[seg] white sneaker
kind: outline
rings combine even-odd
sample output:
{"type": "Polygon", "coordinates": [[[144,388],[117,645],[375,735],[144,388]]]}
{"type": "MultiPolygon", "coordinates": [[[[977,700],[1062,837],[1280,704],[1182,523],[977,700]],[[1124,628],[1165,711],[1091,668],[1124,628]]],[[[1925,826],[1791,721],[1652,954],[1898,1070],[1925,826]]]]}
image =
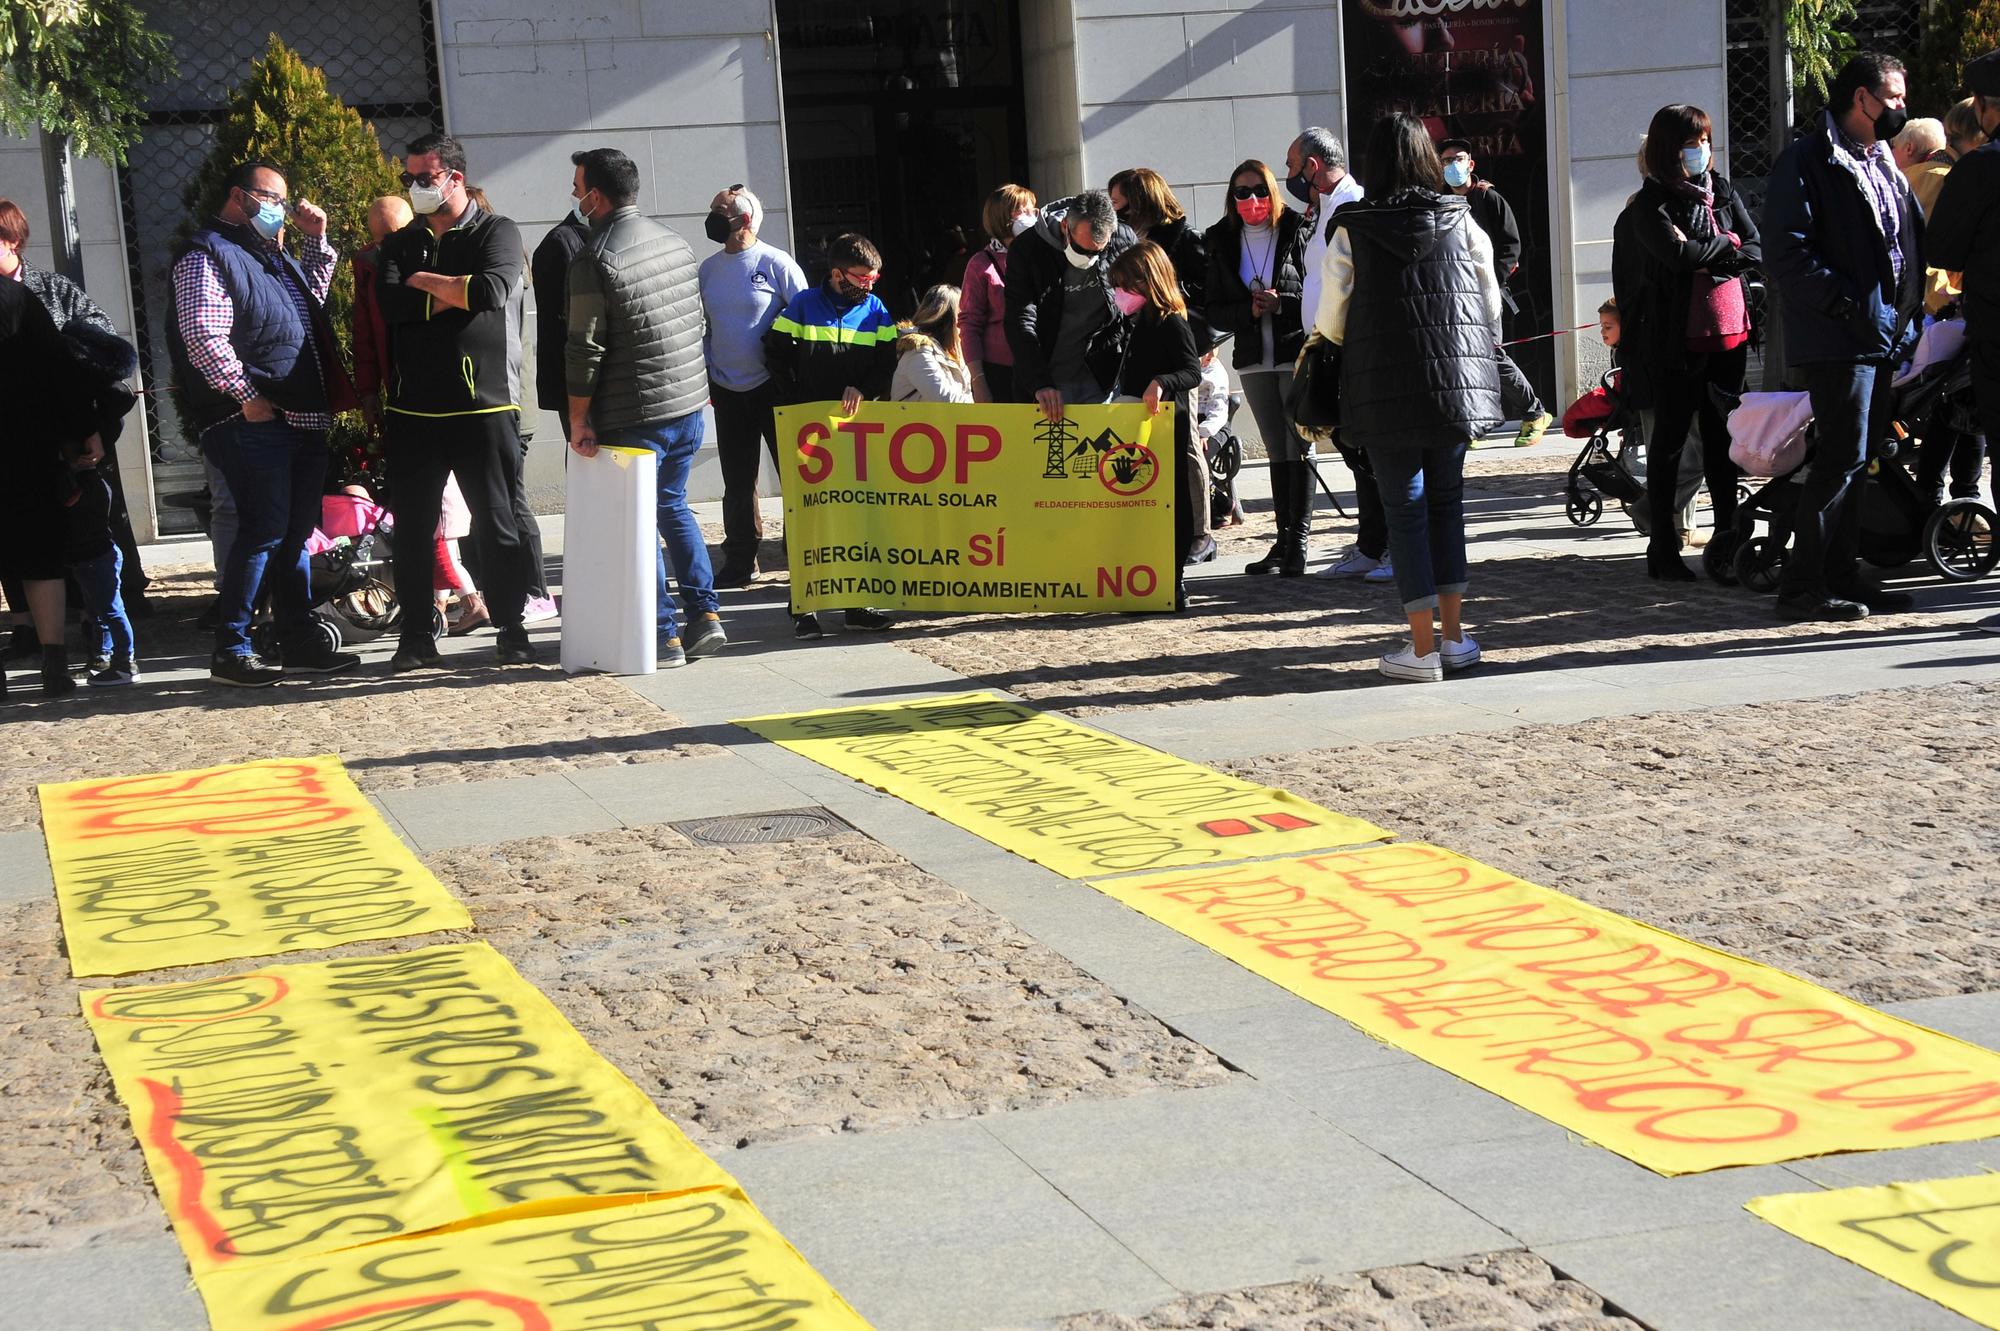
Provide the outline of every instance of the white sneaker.
{"type": "Polygon", "coordinates": [[[1445,674],[1439,651],[1434,651],[1428,655],[1418,656],[1412,647],[1406,645],[1394,652],[1385,655],[1380,659],[1379,668],[1383,675],[1394,680],[1409,682],[1440,682],[1445,674]]]}
{"type": "Polygon", "coordinates": [[[554,619],[559,612],[556,602],[550,597],[531,597],[524,604],[523,624],[533,624],[554,619]]]}
{"type": "Polygon", "coordinates": [[[1395,575],[1391,556],[1385,553],[1384,557],[1377,562],[1376,566],[1365,573],[1364,580],[1373,583],[1394,583],[1395,575]]]}
{"type": "Polygon", "coordinates": [[[1470,634],[1463,634],[1459,640],[1441,639],[1438,646],[1438,653],[1446,670],[1461,670],[1477,663],[1481,658],[1480,648],[1470,634]]]}
{"type": "Polygon", "coordinates": [[[1348,549],[1339,560],[1317,571],[1316,576],[1339,579],[1359,578],[1382,566],[1384,562],[1365,555],[1357,546],[1348,549]]]}

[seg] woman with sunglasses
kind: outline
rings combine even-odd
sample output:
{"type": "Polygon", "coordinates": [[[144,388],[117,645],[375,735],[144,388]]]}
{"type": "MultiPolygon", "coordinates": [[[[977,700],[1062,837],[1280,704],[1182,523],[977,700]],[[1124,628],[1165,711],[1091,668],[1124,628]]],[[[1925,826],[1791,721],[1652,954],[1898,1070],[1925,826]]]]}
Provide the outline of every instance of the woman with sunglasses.
{"type": "Polygon", "coordinates": [[[1302,216],[1283,202],[1273,171],[1262,160],[1244,160],[1232,174],[1227,215],[1205,233],[1208,262],[1206,316],[1216,334],[1234,333],[1232,360],[1269,457],[1278,538],[1265,558],[1247,564],[1246,573],[1303,574],[1313,490],[1302,441],[1292,427],[1285,407],[1295,362],[1304,341],[1301,296],[1304,281],[1302,216]]]}

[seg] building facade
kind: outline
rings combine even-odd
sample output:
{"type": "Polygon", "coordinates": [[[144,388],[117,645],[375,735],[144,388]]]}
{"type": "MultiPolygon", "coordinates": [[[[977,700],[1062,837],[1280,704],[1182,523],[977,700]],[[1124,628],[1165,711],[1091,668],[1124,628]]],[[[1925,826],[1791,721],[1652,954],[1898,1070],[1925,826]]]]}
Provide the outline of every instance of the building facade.
{"type": "MultiPolygon", "coordinates": [[[[372,119],[390,151],[437,124],[466,142],[473,178],[532,242],[568,210],[572,150],[610,145],[628,152],[644,175],[642,207],[703,247],[700,220],[718,189],[747,182],[766,204],[765,236],[807,262],[833,234],[860,229],[882,245],[890,304],[907,304],[929,280],[955,280],[977,235],[978,203],[994,184],[1017,179],[1053,199],[1140,164],[1161,170],[1200,227],[1218,219],[1233,166],[1252,157],[1277,167],[1301,127],[1328,125],[1357,150],[1375,114],[1399,107],[1477,143],[1481,169],[1510,197],[1527,241],[1514,327],[1523,360],[1557,409],[1593,374],[1601,348],[1562,331],[1589,322],[1609,287],[1611,223],[1638,181],[1634,154],[1650,113],[1665,102],[1694,101],[1714,116],[1719,170],[1730,171],[1732,88],[1753,58],[1769,66],[1769,0],[1044,0],[450,0],[356,0],[333,7],[302,0],[141,0],[176,43],[181,77],[155,93],[153,124],[125,170],[79,162],[77,188],[87,286],[142,347],[149,399],[145,447],[128,446],[120,459],[145,535],[187,532],[193,516],[175,497],[200,488],[199,463],[165,404],[166,270],[184,180],[231,85],[273,31],[327,73],[331,87],[372,119]]],[[[0,190],[27,208],[38,232],[30,259],[47,262],[41,144],[0,140],[0,190]]],[[[530,481],[539,506],[559,507],[564,464],[556,421],[531,411],[530,481]]],[[[1760,170],[1775,134],[1768,67],[1756,113],[1760,170]]]]}

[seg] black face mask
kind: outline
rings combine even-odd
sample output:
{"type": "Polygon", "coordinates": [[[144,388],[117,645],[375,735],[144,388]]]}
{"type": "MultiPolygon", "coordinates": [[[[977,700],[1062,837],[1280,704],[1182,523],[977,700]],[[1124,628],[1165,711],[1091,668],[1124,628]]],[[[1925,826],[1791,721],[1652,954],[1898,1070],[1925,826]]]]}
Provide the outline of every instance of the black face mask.
{"type": "Polygon", "coordinates": [[[1285,186],[1288,192],[1303,205],[1312,206],[1316,200],[1316,192],[1310,177],[1303,171],[1287,176],[1285,186]]]}
{"type": "Polygon", "coordinates": [[[1909,114],[1905,108],[1893,107],[1884,102],[1882,112],[1872,121],[1876,140],[1886,142],[1895,138],[1909,122],[1909,114]]]}
{"type": "Polygon", "coordinates": [[[711,210],[707,215],[704,222],[704,232],[708,239],[719,244],[727,244],[734,230],[731,220],[725,217],[723,213],[711,210]]]}

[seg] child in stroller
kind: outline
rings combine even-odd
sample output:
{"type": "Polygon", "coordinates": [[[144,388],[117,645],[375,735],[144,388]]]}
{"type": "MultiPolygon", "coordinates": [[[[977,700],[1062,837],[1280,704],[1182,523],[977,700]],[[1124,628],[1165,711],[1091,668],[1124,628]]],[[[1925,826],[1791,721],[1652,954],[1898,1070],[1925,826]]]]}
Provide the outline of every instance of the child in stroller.
{"type": "MultiPolygon", "coordinates": [[[[403,610],[395,598],[393,573],[394,531],[390,515],[364,484],[350,483],[322,498],[321,521],[307,541],[312,617],[315,629],[334,650],[345,644],[370,641],[398,628],[403,610]]],[[[252,629],[252,643],[261,654],[276,648],[276,629],[264,604],[252,629]]],[[[442,611],[430,606],[432,637],[441,637],[446,630],[442,611]]]]}
{"type": "MultiPolygon", "coordinates": [[[[1611,366],[1601,378],[1599,386],[1583,394],[1564,414],[1562,424],[1565,435],[1587,441],[1570,467],[1565,489],[1566,513],[1573,525],[1591,526],[1601,518],[1606,497],[1619,504],[1637,532],[1647,534],[1649,524],[1644,475],[1645,446],[1642,420],[1622,396],[1622,375],[1617,362],[1622,323],[1614,300],[1607,299],[1598,309],[1600,337],[1610,354],[1611,366]],[[1619,436],[1614,450],[1612,434],[1619,436]]],[[[1680,513],[1684,545],[1690,542],[1695,524],[1695,494],[1703,481],[1698,440],[1691,439],[1679,462],[1676,510],[1680,513]]]]}

